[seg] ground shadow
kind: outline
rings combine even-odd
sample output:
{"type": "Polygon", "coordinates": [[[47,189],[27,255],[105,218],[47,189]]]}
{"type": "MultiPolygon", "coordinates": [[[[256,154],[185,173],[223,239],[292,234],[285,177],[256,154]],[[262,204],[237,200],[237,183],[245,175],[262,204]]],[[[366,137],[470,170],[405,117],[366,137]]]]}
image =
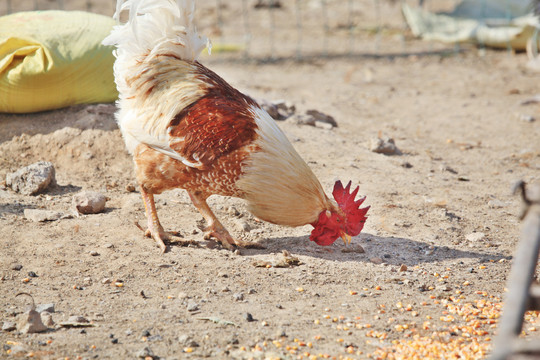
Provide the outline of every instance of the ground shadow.
{"type": "Polygon", "coordinates": [[[351,244],[346,246],[339,238],[332,246],[322,247],[310,241],[308,236],[294,237],[286,237],[263,239],[258,243],[266,249],[242,249],[242,255],[247,256],[266,254],[278,254],[285,250],[294,255],[303,255],[333,261],[371,262],[370,259],[379,258],[385,263],[396,265],[404,264],[408,266],[412,266],[424,263],[438,262],[444,260],[454,260],[470,258],[476,259],[480,262],[486,262],[491,260],[510,259],[512,255],[453,248],[446,246],[438,246],[414,240],[397,237],[382,237],[369,234],[363,234],[354,238],[351,244]]]}
{"type": "Polygon", "coordinates": [[[0,143],[11,140],[13,137],[25,134],[32,136],[38,134],[48,134],[60,129],[67,127],[77,128],[82,130],[91,129],[99,129],[109,131],[117,129],[117,125],[114,116],[116,109],[115,104],[93,104],[91,105],[77,105],[57,110],[47,111],[25,114],[0,113],[0,143]]]}

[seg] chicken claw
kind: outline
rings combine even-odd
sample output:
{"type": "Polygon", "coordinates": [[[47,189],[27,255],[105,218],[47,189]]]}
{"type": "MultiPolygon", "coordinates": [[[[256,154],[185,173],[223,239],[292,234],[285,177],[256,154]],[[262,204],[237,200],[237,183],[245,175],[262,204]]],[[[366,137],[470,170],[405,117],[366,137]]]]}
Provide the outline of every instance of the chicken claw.
{"type": "Polygon", "coordinates": [[[214,238],[220,242],[223,246],[229,250],[233,250],[237,247],[246,247],[246,243],[242,241],[233,238],[227,230],[219,223],[214,223],[213,225],[206,228],[204,232],[204,239],[207,240],[214,238]]]}
{"type": "Polygon", "coordinates": [[[153,195],[147,192],[141,187],[141,192],[143,200],[145,207],[146,214],[148,222],[148,228],[145,232],[145,235],[154,239],[160,248],[163,254],[167,251],[167,247],[164,242],[166,240],[167,242],[170,238],[164,230],[159,221],[156,210],[153,195]]]}
{"type": "Polygon", "coordinates": [[[204,230],[205,234],[204,239],[209,239],[212,237],[216,239],[226,248],[234,251],[235,247],[245,247],[246,243],[242,241],[234,239],[223,225],[219,221],[206,202],[207,197],[195,192],[188,192],[194,205],[205,219],[208,225],[204,230]]]}

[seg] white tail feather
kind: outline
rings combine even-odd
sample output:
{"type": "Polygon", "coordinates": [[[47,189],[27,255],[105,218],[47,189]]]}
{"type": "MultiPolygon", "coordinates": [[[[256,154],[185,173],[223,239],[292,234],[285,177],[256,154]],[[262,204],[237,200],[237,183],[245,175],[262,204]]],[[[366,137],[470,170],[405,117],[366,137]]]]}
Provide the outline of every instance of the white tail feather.
{"type": "Polygon", "coordinates": [[[116,26],[108,37],[104,39],[103,44],[117,46],[117,58],[125,56],[131,58],[143,55],[151,57],[162,54],[173,54],[183,60],[190,61],[196,60],[204,48],[208,47],[209,53],[211,46],[209,40],[205,37],[198,34],[193,22],[195,5],[193,0],[118,0],[114,17],[120,24],[116,26]],[[120,23],[120,16],[123,11],[129,11],[129,17],[126,23],[120,23]]]}

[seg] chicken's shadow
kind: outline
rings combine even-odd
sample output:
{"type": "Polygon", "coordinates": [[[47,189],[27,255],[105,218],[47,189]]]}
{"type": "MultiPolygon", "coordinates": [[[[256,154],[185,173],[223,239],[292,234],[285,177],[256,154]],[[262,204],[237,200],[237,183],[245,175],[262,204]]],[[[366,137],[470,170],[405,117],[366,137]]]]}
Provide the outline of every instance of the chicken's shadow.
{"type": "MultiPolygon", "coordinates": [[[[464,250],[442,245],[441,246],[399,237],[381,237],[365,233],[354,238],[350,244],[345,246],[339,238],[333,245],[324,247],[311,242],[307,236],[271,238],[262,240],[258,243],[266,249],[242,249],[243,256],[253,256],[267,254],[273,254],[278,255],[285,250],[294,256],[300,255],[334,261],[349,262],[381,262],[398,266],[402,264],[410,266],[426,263],[439,262],[445,260],[454,260],[470,258],[476,259],[480,262],[497,261],[501,259],[511,259],[510,254],[503,254],[473,250],[464,250]]],[[[457,245],[463,248],[465,244],[457,245]]]]}

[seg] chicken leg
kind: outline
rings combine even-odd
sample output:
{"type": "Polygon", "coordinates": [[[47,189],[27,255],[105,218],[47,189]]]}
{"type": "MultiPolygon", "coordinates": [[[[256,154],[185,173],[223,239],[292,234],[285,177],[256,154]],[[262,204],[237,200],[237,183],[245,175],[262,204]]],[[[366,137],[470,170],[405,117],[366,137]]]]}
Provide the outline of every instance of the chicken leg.
{"type": "Polygon", "coordinates": [[[141,192],[145,208],[145,210],[148,222],[148,229],[145,234],[145,235],[153,238],[156,242],[162,251],[162,253],[166,253],[167,247],[164,243],[164,240],[169,240],[169,237],[165,231],[160,223],[155,206],[153,194],[146,192],[141,185],[141,192]]]}
{"type": "Polygon", "coordinates": [[[206,202],[207,197],[197,193],[189,192],[188,193],[194,205],[205,219],[207,223],[207,227],[205,230],[205,239],[209,239],[212,237],[216,238],[224,247],[230,250],[234,249],[234,245],[241,247],[245,247],[247,245],[242,241],[234,239],[223,225],[219,221],[206,202]]]}

